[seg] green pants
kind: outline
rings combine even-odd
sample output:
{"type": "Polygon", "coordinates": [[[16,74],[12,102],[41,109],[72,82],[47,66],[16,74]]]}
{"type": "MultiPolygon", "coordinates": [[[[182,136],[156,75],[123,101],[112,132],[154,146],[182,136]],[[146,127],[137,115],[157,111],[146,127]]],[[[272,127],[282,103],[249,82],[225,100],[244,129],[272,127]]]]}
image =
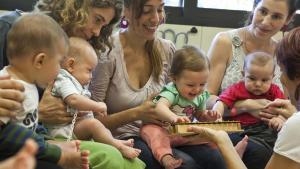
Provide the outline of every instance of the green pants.
{"type": "Polygon", "coordinates": [[[109,145],[95,142],[91,141],[81,141],[80,148],[82,150],[89,150],[90,152],[89,160],[90,162],[90,166],[94,169],[143,169],[146,167],[144,163],[139,159],[138,158],[132,159],[131,160],[123,157],[121,153],[114,147],[109,145]]]}

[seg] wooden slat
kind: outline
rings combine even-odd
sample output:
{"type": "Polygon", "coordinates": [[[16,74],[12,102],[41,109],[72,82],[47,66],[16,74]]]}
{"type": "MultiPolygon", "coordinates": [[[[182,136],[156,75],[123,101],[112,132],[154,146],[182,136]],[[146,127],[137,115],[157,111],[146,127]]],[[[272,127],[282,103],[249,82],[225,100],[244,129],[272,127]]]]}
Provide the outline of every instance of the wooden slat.
{"type": "Polygon", "coordinates": [[[188,132],[187,129],[190,126],[195,126],[206,127],[217,130],[223,130],[230,133],[235,132],[239,132],[243,131],[241,127],[240,122],[236,121],[224,121],[220,122],[206,122],[188,123],[178,123],[170,126],[170,129],[169,129],[172,134],[178,134],[183,136],[196,134],[192,132],[188,132]]]}

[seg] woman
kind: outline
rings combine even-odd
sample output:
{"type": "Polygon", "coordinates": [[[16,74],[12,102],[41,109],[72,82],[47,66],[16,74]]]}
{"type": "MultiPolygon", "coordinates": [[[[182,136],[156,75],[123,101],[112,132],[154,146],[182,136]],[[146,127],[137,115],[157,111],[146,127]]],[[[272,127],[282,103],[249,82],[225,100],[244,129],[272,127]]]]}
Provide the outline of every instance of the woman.
{"type": "MultiPolygon", "coordinates": [[[[242,28],[236,29],[226,32],[221,32],[215,37],[208,53],[209,58],[211,62],[211,75],[207,85],[208,91],[215,95],[212,99],[212,104],[215,103],[218,94],[229,86],[241,80],[243,75],[241,73],[243,68],[244,57],[248,54],[255,51],[263,51],[272,55],[273,57],[275,48],[277,42],[272,37],[286,25],[288,24],[296,10],[295,5],[295,0],[261,0],[254,9],[250,25],[242,28]]],[[[240,134],[230,134],[233,144],[236,144],[246,135],[250,136],[249,143],[243,158],[243,160],[248,168],[264,168],[268,160],[272,153],[272,148],[276,139],[277,133],[267,125],[263,123],[259,123],[243,129],[246,131],[240,134]]],[[[264,99],[254,100],[249,99],[236,104],[236,107],[242,107],[247,108],[247,102],[256,102],[265,106],[269,101],[264,99]]],[[[279,69],[275,69],[275,83],[280,84],[279,79],[279,69]]]]}
{"type": "MultiPolygon", "coordinates": [[[[149,122],[161,124],[159,115],[154,110],[155,104],[150,100],[152,95],[158,93],[162,88],[162,86],[168,82],[168,75],[173,55],[175,49],[173,44],[169,41],[157,38],[155,34],[158,27],[164,20],[165,16],[164,11],[164,0],[124,0],[125,7],[124,12],[125,18],[129,25],[128,28],[118,33],[113,37],[114,47],[108,56],[101,56],[100,61],[96,68],[90,87],[93,99],[97,101],[103,101],[107,104],[109,117],[96,117],[107,127],[111,129],[116,137],[123,139],[134,138],[135,147],[142,150],[140,157],[145,162],[148,168],[153,169],[162,168],[158,161],[154,159],[152,154],[145,142],[139,136],[139,129],[141,125],[141,120],[149,122]]],[[[223,168],[223,162],[218,151],[207,146],[184,146],[174,149],[176,158],[182,158],[184,162],[181,168],[223,168]]]]}
{"type": "Polygon", "coordinates": [[[211,73],[212,75],[208,82],[208,90],[213,94],[217,96],[219,92],[236,82],[242,79],[242,74],[237,73],[242,71],[244,58],[246,55],[255,51],[263,51],[272,55],[273,57],[275,48],[277,42],[272,37],[286,25],[288,24],[296,10],[295,5],[295,0],[285,0],[281,1],[271,0],[261,0],[254,9],[251,20],[251,24],[245,27],[228,31],[229,32],[221,32],[216,35],[209,50],[208,55],[211,62],[211,73]]]}
{"type": "MultiPolygon", "coordinates": [[[[284,116],[288,119],[280,132],[279,132],[277,141],[276,141],[273,154],[266,167],[266,169],[280,169],[284,168],[295,169],[300,169],[300,149],[299,145],[300,133],[299,134],[300,113],[296,111],[295,105],[299,109],[300,97],[299,99],[300,91],[300,72],[298,68],[300,65],[300,28],[296,28],[290,32],[287,36],[282,39],[277,48],[276,53],[277,59],[282,71],[281,80],[284,86],[287,88],[291,101],[285,100],[276,100],[268,104],[268,108],[273,114],[271,115],[280,115],[284,116]]],[[[245,168],[244,164],[239,159],[232,145],[228,136],[225,132],[202,128],[194,127],[189,129],[199,134],[200,137],[209,139],[217,144],[226,162],[228,169],[240,169],[245,168]]]]}
{"type": "MultiPolygon", "coordinates": [[[[119,20],[122,10],[123,4],[121,0],[54,0],[50,1],[46,0],[39,0],[35,6],[36,11],[43,12],[53,17],[63,28],[69,36],[80,37],[89,41],[96,51],[100,51],[104,52],[107,48],[111,50],[111,45],[108,40],[112,32],[113,27],[119,20]]],[[[91,153],[90,158],[90,163],[93,168],[145,168],[144,164],[137,158],[130,160],[123,158],[120,152],[110,146],[98,143],[87,141],[88,142],[81,141],[81,149],[90,150],[91,153]]],[[[50,90],[46,90],[43,96],[43,99],[40,104],[40,114],[42,114],[41,120],[45,123],[51,123],[51,118],[47,117],[53,116],[50,105],[57,102],[50,103],[48,99],[57,99],[50,96],[50,90]]],[[[65,114],[65,106],[60,106],[63,108],[61,112],[67,121],[72,119],[65,114]]],[[[61,123],[63,121],[57,121],[57,118],[61,117],[58,112],[56,119],[54,116],[54,121],[61,123]]]]}
{"type": "MultiPolygon", "coordinates": [[[[39,0],[35,6],[35,11],[39,12],[43,12],[53,17],[63,28],[67,32],[69,36],[75,36],[83,38],[89,41],[97,51],[101,49],[104,50],[107,45],[110,49],[110,44],[108,43],[108,39],[111,34],[113,25],[119,20],[122,9],[122,1],[118,0],[43,0],[39,0]]],[[[89,158],[90,164],[93,168],[138,168],[136,169],[144,168],[143,162],[138,159],[130,160],[124,159],[118,150],[108,145],[87,141],[81,141],[81,149],[89,150],[90,154],[89,158]]],[[[51,86],[49,86],[44,93],[41,101],[39,107],[40,120],[45,123],[62,123],[71,122],[72,117],[66,115],[65,107],[62,101],[50,95],[51,86]]],[[[22,14],[18,11],[13,13],[14,19],[9,20],[13,23],[13,20],[22,14]]],[[[10,25],[5,25],[6,30],[8,31],[10,25]]],[[[4,45],[0,47],[3,48],[4,45]]]]}

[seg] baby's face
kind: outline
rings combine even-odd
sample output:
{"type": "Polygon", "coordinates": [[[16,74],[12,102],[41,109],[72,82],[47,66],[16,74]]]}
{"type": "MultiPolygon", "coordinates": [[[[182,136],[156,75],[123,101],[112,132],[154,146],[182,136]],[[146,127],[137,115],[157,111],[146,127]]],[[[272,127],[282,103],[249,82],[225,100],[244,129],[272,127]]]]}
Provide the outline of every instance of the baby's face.
{"type": "Polygon", "coordinates": [[[249,65],[248,66],[245,70],[244,75],[245,86],[247,90],[251,93],[255,95],[261,95],[267,92],[271,86],[274,74],[274,67],[272,63],[270,62],[272,64],[267,64],[264,66],[257,65],[253,64],[249,65]]]}
{"type": "Polygon", "coordinates": [[[81,53],[81,54],[85,56],[77,56],[81,59],[77,59],[75,62],[74,68],[72,73],[71,73],[79,82],[82,86],[89,84],[89,83],[91,80],[92,76],[92,72],[96,66],[97,64],[97,56],[95,52],[91,50],[94,50],[92,49],[88,49],[81,53]]]}
{"type": "Polygon", "coordinates": [[[201,72],[196,72],[188,70],[183,70],[179,76],[177,77],[175,77],[174,82],[178,91],[181,96],[188,100],[192,100],[199,95],[205,90],[205,86],[207,82],[209,71],[210,70],[199,71],[201,72]]]}

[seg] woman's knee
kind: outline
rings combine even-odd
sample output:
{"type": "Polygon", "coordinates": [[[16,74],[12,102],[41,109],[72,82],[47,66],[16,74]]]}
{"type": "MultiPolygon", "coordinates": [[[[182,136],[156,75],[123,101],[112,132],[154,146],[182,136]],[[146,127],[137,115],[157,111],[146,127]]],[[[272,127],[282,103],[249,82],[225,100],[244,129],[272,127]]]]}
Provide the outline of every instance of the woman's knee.
{"type": "Polygon", "coordinates": [[[266,165],[272,155],[272,150],[264,146],[251,141],[250,139],[249,141],[246,150],[243,156],[243,160],[248,169],[261,169],[265,168],[266,165]]]}
{"type": "Polygon", "coordinates": [[[173,149],[173,153],[175,157],[175,158],[179,158],[183,160],[183,162],[181,166],[180,165],[179,169],[202,169],[195,161],[192,157],[185,153],[179,150],[175,149],[173,149]]]}
{"type": "Polygon", "coordinates": [[[90,152],[89,161],[90,159],[90,165],[95,169],[112,169],[110,168],[122,169],[124,166],[124,159],[122,155],[115,147],[108,145],[105,144],[88,141],[82,141],[80,147],[81,150],[89,150],[90,152]]]}

